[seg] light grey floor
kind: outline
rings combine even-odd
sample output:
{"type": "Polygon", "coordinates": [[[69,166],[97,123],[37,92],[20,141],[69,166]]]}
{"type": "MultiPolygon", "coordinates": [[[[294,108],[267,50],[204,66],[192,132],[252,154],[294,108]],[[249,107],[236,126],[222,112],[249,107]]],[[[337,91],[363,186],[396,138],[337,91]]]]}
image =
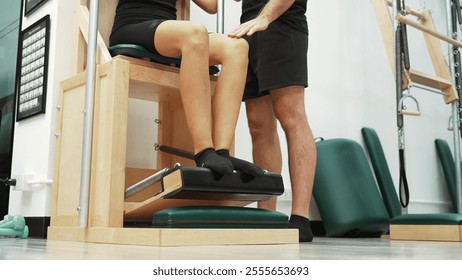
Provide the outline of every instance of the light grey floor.
{"type": "Polygon", "coordinates": [[[313,243],[290,245],[227,246],[175,247],[156,247],[100,244],[58,241],[50,241],[43,239],[23,239],[0,237],[0,260],[186,260],[298,260],[462,260],[462,242],[426,242],[404,241],[393,241],[377,238],[324,238],[316,237],[313,243]]]}

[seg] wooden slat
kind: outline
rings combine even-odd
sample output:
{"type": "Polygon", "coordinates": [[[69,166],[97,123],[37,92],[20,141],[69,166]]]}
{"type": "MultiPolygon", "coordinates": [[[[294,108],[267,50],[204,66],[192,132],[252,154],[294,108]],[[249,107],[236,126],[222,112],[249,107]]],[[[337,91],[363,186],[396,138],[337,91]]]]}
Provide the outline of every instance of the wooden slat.
{"type": "MultiPolygon", "coordinates": [[[[180,82],[179,67],[164,65],[140,59],[120,55],[113,58],[130,62],[130,98],[133,98],[158,102],[164,100],[168,100],[172,97],[178,97],[180,94],[180,82]]],[[[216,86],[217,76],[210,76],[211,93],[214,94],[216,86]]]]}
{"type": "Polygon", "coordinates": [[[414,83],[426,86],[435,89],[443,91],[446,91],[453,86],[452,82],[443,78],[433,76],[411,69],[409,73],[411,78],[411,81],[414,83]]]}
{"type": "MultiPolygon", "coordinates": [[[[424,36],[429,53],[432,60],[433,68],[434,66],[436,76],[440,77],[449,81],[453,81],[453,78],[440,43],[442,43],[437,38],[430,34],[424,31],[424,36]]],[[[450,87],[442,90],[448,95],[443,96],[446,104],[452,103],[454,101],[458,100],[459,97],[454,85],[450,87]]],[[[424,11],[424,16],[421,20],[422,25],[426,27],[429,30],[435,30],[435,26],[433,20],[429,11],[424,11]]]]}
{"type": "Polygon", "coordinates": [[[111,63],[112,66],[105,76],[100,76],[97,80],[95,94],[93,125],[93,132],[90,187],[90,201],[89,220],[91,226],[100,226],[117,227],[123,225],[123,214],[126,153],[128,109],[128,73],[129,69],[128,62],[120,60],[113,60],[111,63]]]}
{"type": "MultiPolygon", "coordinates": [[[[89,19],[89,11],[87,7],[85,6],[80,6],[80,9],[78,10],[79,26],[80,29],[84,39],[85,39],[86,43],[88,43],[88,39],[89,19]]],[[[99,32],[98,32],[97,36],[98,54],[101,56],[100,63],[105,63],[111,61],[112,58],[108,50],[108,48],[104,40],[99,32]]]]}
{"type": "Polygon", "coordinates": [[[392,17],[387,6],[387,3],[383,0],[371,0],[376,16],[379,28],[380,28],[383,41],[387,54],[392,72],[395,76],[395,61],[394,56],[395,58],[394,41],[394,30],[393,26],[392,17]]]}

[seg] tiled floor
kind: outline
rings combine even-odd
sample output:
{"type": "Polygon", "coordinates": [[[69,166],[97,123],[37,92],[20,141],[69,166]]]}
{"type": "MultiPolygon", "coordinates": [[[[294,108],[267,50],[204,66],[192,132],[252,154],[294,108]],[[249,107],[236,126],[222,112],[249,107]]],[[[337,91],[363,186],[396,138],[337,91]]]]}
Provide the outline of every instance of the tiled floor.
{"type": "Polygon", "coordinates": [[[387,239],[373,238],[326,238],[316,237],[314,242],[294,245],[225,246],[177,247],[156,247],[102,244],[56,241],[50,241],[42,239],[21,239],[0,237],[0,260],[183,260],[187,259],[194,260],[324,260],[462,260],[462,242],[426,242],[404,241],[391,241],[387,239]]]}

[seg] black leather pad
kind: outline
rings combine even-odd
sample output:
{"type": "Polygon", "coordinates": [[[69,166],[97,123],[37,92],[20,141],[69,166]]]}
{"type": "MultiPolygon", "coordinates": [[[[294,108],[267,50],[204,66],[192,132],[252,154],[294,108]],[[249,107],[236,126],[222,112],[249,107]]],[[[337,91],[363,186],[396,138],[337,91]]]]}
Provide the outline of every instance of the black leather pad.
{"type": "MultiPolygon", "coordinates": [[[[230,175],[221,175],[207,168],[195,167],[180,167],[182,182],[182,187],[176,192],[168,194],[164,198],[215,200],[227,199],[238,200],[265,200],[284,193],[284,186],[281,174],[271,173],[266,173],[260,176],[254,177],[241,172],[235,172],[230,175]]],[[[175,168],[172,172],[176,171],[175,168]]]]}

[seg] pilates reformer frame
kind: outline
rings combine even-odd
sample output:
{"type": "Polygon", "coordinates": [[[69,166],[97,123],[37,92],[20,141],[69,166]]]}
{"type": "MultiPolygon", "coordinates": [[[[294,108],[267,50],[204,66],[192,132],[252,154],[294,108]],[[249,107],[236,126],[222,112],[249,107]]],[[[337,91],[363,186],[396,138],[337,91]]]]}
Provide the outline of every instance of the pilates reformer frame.
{"type": "MultiPolygon", "coordinates": [[[[403,115],[420,115],[418,103],[410,94],[403,95],[403,91],[413,86],[419,87],[426,90],[441,93],[446,104],[452,104],[452,114],[451,119],[454,138],[454,148],[456,168],[456,179],[458,203],[457,208],[461,215],[462,203],[460,151],[460,111],[459,107],[460,83],[451,73],[451,69],[460,74],[460,69],[455,67],[453,59],[459,59],[459,67],[461,58],[456,56],[458,49],[462,47],[462,43],[456,40],[435,31],[434,23],[429,11],[418,12],[405,5],[403,0],[371,0],[373,4],[381,30],[382,35],[387,51],[391,68],[396,78],[397,116],[398,138],[400,158],[400,195],[402,210],[405,215],[408,201],[409,201],[406,176],[404,166],[404,151],[405,145],[403,123],[403,115]],[[410,69],[409,56],[407,45],[406,24],[423,32],[436,75],[435,77],[410,69]],[[450,66],[446,61],[439,40],[443,40],[453,46],[454,58],[449,54],[450,66]],[[405,110],[403,102],[407,98],[412,98],[417,106],[417,112],[410,112],[405,110]],[[415,16],[419,22],[408,19],[406,15],[415,16]],[[392,8],[393,18],[390,14],[389,7],[392,8]],[[405,197],[403,202],[401,195],[405,197]]],[[[404,220],[409,219],[410,223],[402,222],[390,225],[390,239],[419,240],[435,240],[462,241],[462,225],[458,224],[452,225],[443,224],[438,225],[438,217],[429,224],[424,224],[420,216],[403,215],[404,220]]],[[[448,0],[448,22],[450,17],[451,5],[452,0],[448,0]]],[[[453,6],[451,14],[455,14],[453,6]]],[[[458,6],[460,16],[460,6],[458,6]]],[[[453,24],[448,23],[448,27],[453,24]]]]}
{"type": "MultiPolygon", "coordinates": [[[[247,189],[236,193],[210,192],[204,195],[201,188],[208,183],[195,184],[192,179],[205,176],[215,184],[227,184],[212,176],[209,171],[187,166],[194,166],[193,160],[167,153],[158,153],[157,166],[161,168],[157,173],[153,170],[129,168],[125,167],[127,129],[128,99],[133,98],[158,102],[159,109],[158,141],[164,145],[190,151],[192,146],[179,94],[179,68],[123,56],[111,57],[106,46],[113,20],[117,0],[90,0],[90,12],[86,0],[74,0],[78,17],[75,33],[79,34],[75,76],[62,81],[56,138],[55,174],[53,182],[51,223],[48,229],[48,239],[104,243],[158,246],[263,244],[298,243],[298,232],[294,229],[273,229],[269,228],[251,229],[195,229],[124,227],[125,220],[150,220],[155,211],[178,206],[233,206],[244,207],[257,200],[264,199],[280,194],[282,182],[280,175],[266,174],[260,178],[266,184],[276,184],[275,190],[270,188],[265,192],[247,187],[239,172],[230,175],[247,189]],[[202,171],[201,176],[189,176],[185,173],[202,171]],[[87,64],[85,70],[83,61],[87,45],[87,64]],[[93,116],[84,122],[84,117],[93,116]],[[94,99],[90,96],[94,90],[94,99]],[[84,107],[85,114],[80,113],[84,107]]],[[[189,19],[189,0],[177,1],[178,19],[189,19]]],[[[216,77],[211,76],[211,88],[213,94],[216,84],[216,77]]]]}

